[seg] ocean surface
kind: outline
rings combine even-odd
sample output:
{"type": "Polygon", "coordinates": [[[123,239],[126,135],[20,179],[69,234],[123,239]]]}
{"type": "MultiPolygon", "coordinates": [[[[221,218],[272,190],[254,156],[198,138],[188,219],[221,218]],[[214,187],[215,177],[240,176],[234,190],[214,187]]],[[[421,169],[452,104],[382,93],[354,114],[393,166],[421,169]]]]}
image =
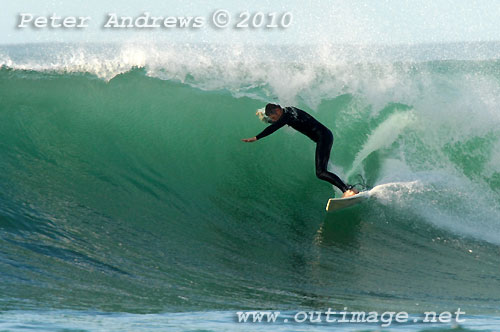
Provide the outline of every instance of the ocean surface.
{"type": "Polygon", "coordinates": [[[284,46],[157,44],[33,44],[0,46],[0,331],[383,331],[500,331],[500,43],[391,46],[315,45],[298,47],[284,46]],[[331,129],[335,137],[329,168],[350,183],[359,182],[360,174],[373,189],[369,202],[332,214],[325,213],[326,200],[340,193],[314,175],[314,142],[287,127],[256,143],[243,143],[240,139],[254,136],[266,127],[254,114],[268,102],[296,106],[310,113],[331,129]],[[238,323],[237,311],[278,310],[291,317],[299,311],[328,310],[405,311],[413,318],[427,311],[465,311],[465,323],[395,324],[385,328],[377,324],[238,323]]]}

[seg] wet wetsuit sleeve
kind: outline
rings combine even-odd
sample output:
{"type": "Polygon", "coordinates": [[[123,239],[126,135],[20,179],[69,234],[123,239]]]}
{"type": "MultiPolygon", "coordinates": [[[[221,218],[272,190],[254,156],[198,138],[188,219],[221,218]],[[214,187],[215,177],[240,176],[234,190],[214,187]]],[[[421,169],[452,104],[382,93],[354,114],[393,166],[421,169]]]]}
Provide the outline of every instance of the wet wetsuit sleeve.
{"type": "Polygon", "coordinates": [[[256,136],[257,140],[258,140],[269,135],[273,133],[277,130],[282,127],[286,124],[286,120],[284,114],[279,120],[273,123],[267,127],[260,133],[257,135],[256,136]]]}

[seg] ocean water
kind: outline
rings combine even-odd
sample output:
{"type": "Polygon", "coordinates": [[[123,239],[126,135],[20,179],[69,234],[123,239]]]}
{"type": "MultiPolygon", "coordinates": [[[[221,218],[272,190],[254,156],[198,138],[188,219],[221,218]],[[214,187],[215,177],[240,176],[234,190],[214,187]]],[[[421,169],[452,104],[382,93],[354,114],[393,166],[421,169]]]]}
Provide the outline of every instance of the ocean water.
{"type": "Polygon", "coordinates": [[[317,310],[404,311],[415,317],[427,311],[465,311],[465,323],[402,324],[386,327],[369,323],[336,325],[338,331],[500,331],[500,60],[500,43],[375,46],[317,45],[299,47],[283,46],[159,44],[50,44],[0,46],[0,331],[252,331],[257,330],[300,331],[333,330],[329,324],[238,323],[236,311],[278,310],[291,317],[297,312],[317,310]],[[308,138],[286,127],[257,143],[243,143],[240,139],[254,136],[266,127],[254,114],[269,101],[305,109],[331,129],[335,138],[329,168],[352,184],[362,175],[373,190],[372,199],[360,206],[326,215],[325,202],[336,193],[332,186],[314,177],[314,144],[308,138]]]}

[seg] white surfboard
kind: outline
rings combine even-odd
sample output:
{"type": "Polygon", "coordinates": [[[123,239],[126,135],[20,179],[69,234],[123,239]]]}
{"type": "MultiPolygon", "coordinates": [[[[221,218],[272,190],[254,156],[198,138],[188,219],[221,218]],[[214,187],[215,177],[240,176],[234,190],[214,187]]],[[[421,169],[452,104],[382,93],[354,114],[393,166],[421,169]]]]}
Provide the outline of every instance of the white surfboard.
{"type": "Polygon", "coordinates": [[[327,212],[331,212],[346,208],[360,203],[368,199],[370,195],[369,191],[364,191],[353,196],[345,198],[330,198],[326,206],[326,210],[327,212]]]}

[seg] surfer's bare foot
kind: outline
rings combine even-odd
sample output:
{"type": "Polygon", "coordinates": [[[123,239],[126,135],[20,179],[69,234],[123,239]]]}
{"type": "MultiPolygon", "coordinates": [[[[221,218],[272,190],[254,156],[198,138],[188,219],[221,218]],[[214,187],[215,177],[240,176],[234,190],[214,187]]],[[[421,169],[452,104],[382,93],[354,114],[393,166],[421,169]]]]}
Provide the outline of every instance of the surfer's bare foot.
{"type": "Polygon", "coordinates": [[[345,198],[353,196],[359,193],[359,191],[357,189],[353,188],[349,190],[348,190],[343,193],[342,198],[345,198]]]}

